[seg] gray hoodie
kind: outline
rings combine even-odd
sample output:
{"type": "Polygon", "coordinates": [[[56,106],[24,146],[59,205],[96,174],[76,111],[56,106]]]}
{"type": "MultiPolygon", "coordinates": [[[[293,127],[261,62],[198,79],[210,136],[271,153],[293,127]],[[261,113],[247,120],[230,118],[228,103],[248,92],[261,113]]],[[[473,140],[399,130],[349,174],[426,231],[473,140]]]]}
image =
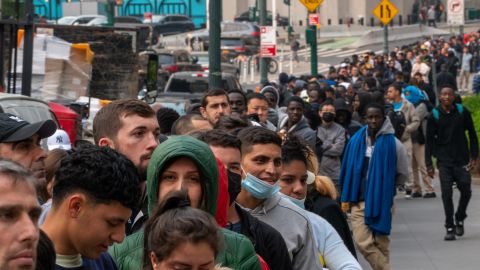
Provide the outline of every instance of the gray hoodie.
{"type": "Polygon", "coordinates": [[[294,269],[298,270],[313,269],[322,269],[315,244],[312,226],[307,216],[306,211],[294,205],[290,202],[283,198],[278,193],[272,197],[266,200],[259,206],[252,210],[248,210],[253,216],[275,228],[283,237],[287,246],[294,269]]]}
{"type": "Polygon", "coordinates": [[[316,132],[312,129],[310,127],[306,118],[304,117],[296,124],[293,126],[288,130],[286,130],[286,126],[288,121],[288,116],[284,114],[284,117],[280,119],[278,127],[278,131],[284,130],[288,133],[291,133],[296,135],[305,141],[310,148],[310,149],[314,151],[315,150],[316,138],[316,132]]]}
{"type": "Polygon", "coordinates": [[[332,121],[332,124],[328,127],[322,125],[318,127],[317,133],[317,137],[323,142],[322,147],[322,157],[320,161],[320,174],[328,177],[332,179],[336,184],[339,177],[340,169],[340,158],[343,152],[345,145],[345,139],[346,132],[344,128],[340,125],[332,121]]]}

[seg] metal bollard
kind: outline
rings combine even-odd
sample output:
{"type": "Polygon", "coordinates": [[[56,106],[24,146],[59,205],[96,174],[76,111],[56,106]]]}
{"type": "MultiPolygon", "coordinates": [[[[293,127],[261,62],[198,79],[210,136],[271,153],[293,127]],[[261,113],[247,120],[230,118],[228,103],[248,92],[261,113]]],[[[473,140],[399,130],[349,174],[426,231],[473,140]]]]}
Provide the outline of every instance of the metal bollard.
{"type": "Polygon", "coordinates": [[[241,62],[242,64],[242,76],[243,74],[242,79],[243,77],[242,82],[245,83],[247,82],[248,65],[248,62],[247,61],[243,61],[241,62]]]}
{"type": "Polygon", "coordinates": [[[254,82],[254,81],[255,65],[253,57],[251,57],[250,60],[250,82],[254,82]]]}
{"type": "Polygon", "coordinates": [[[293,73],[293,54],[291,51],[290,56],[290,65],[289,74],[292,75],[293,73]]]}

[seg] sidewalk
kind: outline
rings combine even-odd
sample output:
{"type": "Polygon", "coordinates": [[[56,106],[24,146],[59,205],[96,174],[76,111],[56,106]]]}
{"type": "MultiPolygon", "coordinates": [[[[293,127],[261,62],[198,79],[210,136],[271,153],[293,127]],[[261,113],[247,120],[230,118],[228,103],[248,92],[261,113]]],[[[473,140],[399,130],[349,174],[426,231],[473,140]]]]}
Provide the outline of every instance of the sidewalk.
{"type": "MultiPolygon", "coordinates": [[[[392,270],[463,270],[478,269],[480,264],[480,257],[477,252],[480,244],[480,187],[478,179],[474,179],[472,186],[472,197],[467,212],[469,216],[465,222],[465,236],[457,237],[456,241],[447,242],[443,240],[445,232],[444,223],[444,216],[439,181],[435,180],[435,188],[438,198],[430,199],[416,199],[408,200],[404,199],[403,194],[399,194],[395,200],[396,210],[393,220],[393,228],[391,237],[390,254],[392,270]]],[[[459,191],[454,189],[454,203],[456,208],[458,203],[459,191]]],[[[360,261],[365,270],[371,269],[362,257],[360,261]]]]}

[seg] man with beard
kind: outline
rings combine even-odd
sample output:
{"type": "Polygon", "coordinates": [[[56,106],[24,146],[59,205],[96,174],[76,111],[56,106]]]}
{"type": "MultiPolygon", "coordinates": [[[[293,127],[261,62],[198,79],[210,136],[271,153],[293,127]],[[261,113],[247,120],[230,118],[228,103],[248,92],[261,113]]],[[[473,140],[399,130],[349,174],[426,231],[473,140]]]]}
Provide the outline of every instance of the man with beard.
{"type": "Polygon", "coordinates": [[[46,191],[45,169],[44,160],[46,157],[46,153],[40,146],[41,139],[46,138],[54,134],[57,128],[54,120],[46,120],[32,124],[15,115],[7,113],[0,113],[0,158],[8,159],[17,162],[25,168],[30,170],[37,180],[35,184],[37,190],[37,194],[40,204],[46,200],[46,191]]]}
{"type": "Polygon", "coordinates": [[[39,231],[37,223],[41,210],[37,200],[34,185],[36,179],[29,174],[26,169],[14,162],[0,159],[0,211],[1,215],[0,222],[0,269],[17,270],[21,269],[28,270],[36,269],[37,246],[39,239],[39,231]]]}
{"type": "Polygon", "coordinates": [[[146,202],[146,188],[145,184],[147,167],[152,154],[159,143],[158,138],[160,131],[154,110],[144,102],[134,99],[121,99],[113,102],[104,107],[96,114],[93,124],[93,134],[96,145],[109,147],[124,155],[133,162],[139,171],[140,179],[140,186],[142,191],[141,204],[138,208],[133,210],[132,215],[127,224],[127,235],[139,230],[147,219],[146,202]]]}

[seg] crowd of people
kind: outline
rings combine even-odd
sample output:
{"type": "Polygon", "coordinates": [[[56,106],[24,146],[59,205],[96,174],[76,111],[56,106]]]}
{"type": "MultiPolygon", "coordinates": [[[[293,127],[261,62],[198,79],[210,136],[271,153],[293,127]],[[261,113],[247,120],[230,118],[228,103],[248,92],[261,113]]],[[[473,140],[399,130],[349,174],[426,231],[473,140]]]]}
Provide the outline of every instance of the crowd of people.
{"type": "Polygon", "coordinates": [[[281,72],[278,79],[263,86],[258,92],[252,91],[212,89],[205,93],[199,106],[192,106],[183,117],[169,107],[154,109],[144,102],[133,99],[121,99],[104,106],[96,115],[93,122],[93,143],[72,147],[67,136],[52,120],[30,123],[13,114],[0,112],[0,269],[153,269],[157,270],[170,269],[362,269],[356,257],[359,251],[373,269],[390,269],[389,247],[395,196],[401,192],[406,198],[435,198],[433,156],[439,173],[441,195],[445,213],[446,241],[464,235],[464,223],[471,194],[470,170],[475,167],[478,154],[478,142],[470,111],[462,105],[456,80],[458,70],[463,77],[476,70],[479,46],[475,35],[466,42],[453,37],[449,41],[426,39],[413,46],[398,48],[389,55],[354,55],[337,68],[331,68],[327,75],[295,77],[281,72]],[[460,192],[458,207],[455,212],[452,196],[454,183],[460,192]],[[47,150],[41,148],[41,139],[47,139],[47,150]]]}

